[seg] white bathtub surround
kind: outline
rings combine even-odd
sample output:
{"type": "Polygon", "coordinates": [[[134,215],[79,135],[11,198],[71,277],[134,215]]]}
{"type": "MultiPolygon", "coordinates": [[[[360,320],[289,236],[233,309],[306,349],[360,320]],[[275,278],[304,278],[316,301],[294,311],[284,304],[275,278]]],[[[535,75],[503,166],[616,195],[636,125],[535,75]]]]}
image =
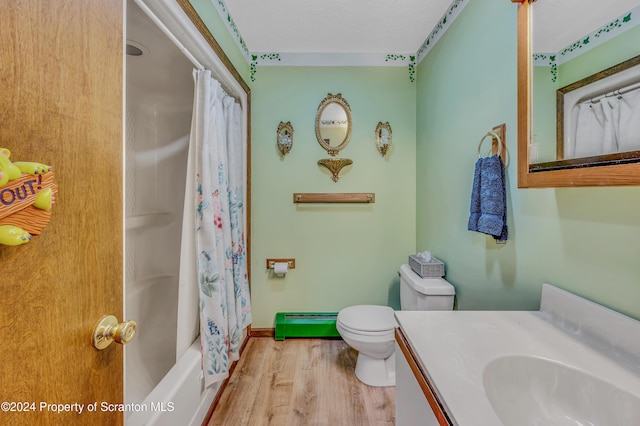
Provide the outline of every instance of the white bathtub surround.
{"type": "MultiPolygon", "coordinates": [[[[554,287],[544,285],[540,312],[510,311],[396,312],[396,318],[414,353],[419,366],[423,369],[446,413],[454,424],[465,426],[512,424],[526,425],[541,424],[640,424],[640,345],[637,338],[640,333],[640,322],[554,287]]],[[[398,381],[397,411],[402,411],[401,385],[398,381]]]]}
{"type": "MultiPolygon", "coordinates": [[[[246,149],[242,140],[242,112],[239,104],[224,92],[219,82],[213,78],[210,70],[194,70],[195,96],[189,155],[189,162],[194,165],[195,175],[187,177],[187,184],[195,187],[195,229],[186,229],[182,232],[195,232],[197,264],[197,282],[186,284],[199,286],[200,329],[205,387],[227,378],[231,362],[238,359],[243,329],[251,323],[251,313],[246,259],[243,163],[246,149]]],[[[191,206],[193,200],[186,200],[191,206]]]]}
{"type": "MultiPolygon", "coordinates": [[[[125,403],[141,403],[177,362],[176,352],[178,319],[177,307],[181,252],[180,243],[182,230],[184,193],[193,101],[192,65],[140,9],[132,2],[127,2],[127,38],[144,46],[146,51],[142,56],[126,56],[125,213],[125,318],[135,320],[139,327],[136,339],[125,347],[125,403]]],[[[191,309],[197,312],[197,302],[193,302],[191,309]]],[[[196,339],[192,336],[185,349],[196,339]]]]}

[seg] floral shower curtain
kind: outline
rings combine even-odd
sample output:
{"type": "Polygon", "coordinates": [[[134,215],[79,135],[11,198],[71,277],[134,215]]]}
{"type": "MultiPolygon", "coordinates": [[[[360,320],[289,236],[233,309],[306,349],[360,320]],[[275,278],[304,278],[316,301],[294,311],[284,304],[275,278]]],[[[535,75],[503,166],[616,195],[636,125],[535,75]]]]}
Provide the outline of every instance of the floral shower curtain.
{"type": "Polygon", "coordinates": [[[231,362],[238,359],[243,329],[252,322],[246,260],[244,225],[244,189],[242,123],[241,106],[231,97],[226,95],[219,82],[212,78],[210,70],[194,70],[195,96],[190,143],[195,152],[195,220],[197,268],[197,276],[199,291],[200,331],[205,387],[227,377],[231,362]]]}

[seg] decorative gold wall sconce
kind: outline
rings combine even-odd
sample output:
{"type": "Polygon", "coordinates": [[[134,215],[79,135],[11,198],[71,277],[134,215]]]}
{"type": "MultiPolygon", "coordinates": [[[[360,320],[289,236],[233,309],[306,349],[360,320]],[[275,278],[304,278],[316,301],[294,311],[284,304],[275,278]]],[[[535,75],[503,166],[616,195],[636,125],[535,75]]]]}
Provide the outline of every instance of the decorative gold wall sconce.
{"type": "Polygon", "coordinates": [[[294,132],[292,124],[288,121],[287,123],[280,122],[277,130],[277,145],[283,157],[287,155],[291,151],[293,143],[293,134],[294,132]]]}
{"type": "Polygon", "coordinates": [[[339,174],[342,169],[346,166],[350,165],[354,162],[352,160],[343,158],[327,158],[318,160],[318,164],[323,166],[330,170],[332,174],[332,179],[335,183],[339,180],[339,174]]]}
{"type": "Polygon", "coordinates": [[[392,140],[392,133],[390,125],[388,122],[382,123],[383,122],[378,122],[375,132],[376,138],[376,148],[384,158],[391,144],[392,140]]]}

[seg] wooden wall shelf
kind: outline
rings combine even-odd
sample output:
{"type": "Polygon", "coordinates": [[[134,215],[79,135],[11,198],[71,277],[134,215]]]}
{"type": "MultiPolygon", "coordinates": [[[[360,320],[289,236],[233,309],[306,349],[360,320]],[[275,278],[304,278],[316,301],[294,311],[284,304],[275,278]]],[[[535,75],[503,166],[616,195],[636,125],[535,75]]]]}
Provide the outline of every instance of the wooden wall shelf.
{"type": "Polygon", "coordinates": [[[293,193],[293,203],[367,203],[365,204],[375,203],[375,193],[293,193]]]}

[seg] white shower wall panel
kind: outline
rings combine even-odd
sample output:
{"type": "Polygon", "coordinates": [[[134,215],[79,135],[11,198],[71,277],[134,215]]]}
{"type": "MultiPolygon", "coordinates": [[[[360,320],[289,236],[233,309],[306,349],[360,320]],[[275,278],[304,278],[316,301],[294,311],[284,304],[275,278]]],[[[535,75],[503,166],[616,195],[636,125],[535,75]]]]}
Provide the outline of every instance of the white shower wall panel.
{"type": "Polygon", "coordinates": [[[132,201],[127,210],[128,221],[127,228],[135,244],[132,276],[134,280],[145,280],[152,276],[178,275],[179,266],[181,233],[189,130],[191,115],[190,109],[185,112],[172,111],[165,113],[155,104],[138,111],[136,131],[127,160],[133,163],[129,171],[133,176],[131,186],[133,194],[132,201]]]}
{"type": "Polygon", "coordinates": [[[125,403],[140,403],[146,398],[176,363],[177,306],[186,169],[193,100],[193,66],[175,46],[131,1],[127,4],[127,39],[143,47],[141,56],[127,56],[126,71],[125,199],[125,289],[126,293],[125,318],[137,320],[138,325],[137,337],[125,348],[125,403]]]}
{"type": "Polygon", "coordinates": [[[133,165],[128,168],[132,176],[130,187],[134,195],[127,209],[127,253],[129,266],[127,280],[127,317],[138,320],[139,332],[134,344],[127,347],[127,364],[132,367],[127,375],[127,401],[140,402],[158,384],[175,363],[178,285],[182,217],[190,111],[165,113],[156,104],[138,109],[127,158],[133,165]]]}
{"type": "MultiPolygon", "coordinates": [[[[129,187],[133,194],[127,208],[126,230],[127,272],[127,317],[136,319],[139,326],[138,338],[127,347],[126,358],[128,373],[126,377],[126,402],[141,402],[176,363],[175,355],[177,322],[177,309],[181,232],[189,132],[191,116],[190,105],[187,110],[180,111],[173,108],[167,112],[157,103],[133,108],[134,119],[133,134],[128,143],[127,155],[128,171],[131,175],[129,187]]],[[[130,105],[141,99],[148,96],[130,99],[130,105]]]]}

